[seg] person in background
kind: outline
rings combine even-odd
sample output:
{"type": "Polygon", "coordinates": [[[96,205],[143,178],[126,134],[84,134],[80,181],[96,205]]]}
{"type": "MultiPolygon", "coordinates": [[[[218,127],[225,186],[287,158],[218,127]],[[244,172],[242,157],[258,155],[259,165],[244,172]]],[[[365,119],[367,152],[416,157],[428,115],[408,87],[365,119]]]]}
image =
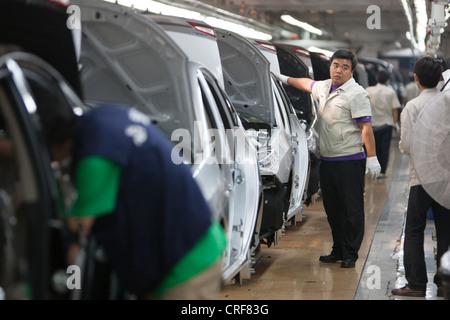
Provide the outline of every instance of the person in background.
{"type": "Polygon", "coordinates": [[[414,78],[414,77],[413,73],[409,78],[410,78],[410,82],[405,86],[404,93],[403,101],[402,102],[403,106],[407,105],[406,104],[406,103],[415,98],[420,94],[420,91],[418,87],[414,78]]]}
{"type": "MultiPolygon", "coordinates": [[[[424,232],[426,225],[427,213],[430,207],[432,208],[436,230],[437,244],[437,252],[436,256],[438,267],[442,256],[450,245],[450,211],[435,201],[425,190],[418,179],[411,160],[410,159],[409,169],[410,187],[406,218],[404,245],[404,257],[405,277],[408,283],[404,287],[393,289],[391,294],[402,296],[408,296],[421,297],[425,296],[428,279],[425,260],[424,245],[424,232]]],[[[440,93],[437,87],[442,75],[442,66],[440,61],[429,56],[425,56],[416,61],[414,68],[414,77],[420,92],[419,96],[407,103],[401,114],[401,132],[399,146],[400,152],[410,155],[414,126],[423,107],[440,93]]],[[[442,286],[440,277],[436,274],[433,281],[438,286],[438,296],[442,296],[442,286]]]]}
{"type": "Polygon", "coordinates": [[[380,177],[384,177],[386,173],[389,157],[390,147],[393,128],[397,132],[399,131],[398,116],[401,106],[396,93],[391,87],[387,86],[390,76],[389,71],[382,70],[377,73],[377,84],[366,88],[367,92],[370,94],[372,111],[372,125],[375,139],[376,149],[376,153],[380,163],[381,168],[380,177]]]}
{"type": "Polygon", "coordinates": [[[357,83],[352,76],[357,64],[357,60],[354,54],[348,50],[342,49],[336,51],[331,58],[330,79],[319,81],[314,81],[309,78],[291,78],[284,75],[276,74],[277,78],[282,82],[311,93],[313,97],[319,104],[319,113],[318,130],[320,141],[321,162],[320,167],[320,182],[324,206],[332,233],[333,245],[331,253],[320,257],[319,260],[326,263],[332,263],[342,260],[341,267],[346,268],[354,267],[358,257],[358,252],[364,236],[364,180],[366,168],[370,172],[373,178],[377,177],[381,169],[376,155],[374,138],[371,123],[371,112],[370,99],[367,91],[357,83]],[[364,149],[363,144],[367,151],[367,160],[364,149]]]}
{"type": "Polygon", "coordinates": [[[211,211],[193,177],[189,166],[184,164],[176,165],[171,160],[172,144],[151,122],[147,116],[135,109],[114,105],[100,105],[79,116],[72,115],[63,119],[55,112],[50,113],[41,110],[43,126],[51,137],[60,137],[51,142],[50,148],[53,161],[61,162],[72,159],[74,182],[78,195],[67,219],[69,229],[80,239],[70,247],[68,255],[69,264],[73,264],[80,251],[80,243],[91,236],[103,247],[112,270],[117,276],[121,287],[126,293],[141,299],[216,299],[222,285],[222,259],[226,243],[225,233],[221,225],[213,220],[211,211]],[[63,134],[55,134],[55,127],[63,134]]]}

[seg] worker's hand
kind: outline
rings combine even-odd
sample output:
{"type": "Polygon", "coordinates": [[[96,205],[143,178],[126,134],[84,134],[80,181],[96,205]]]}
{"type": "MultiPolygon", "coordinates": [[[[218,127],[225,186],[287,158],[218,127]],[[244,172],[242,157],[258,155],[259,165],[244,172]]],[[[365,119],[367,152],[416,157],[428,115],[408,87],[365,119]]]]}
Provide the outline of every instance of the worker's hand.
{"type": "Polygon", "coordinates": [[[67,260],[68,264],[76,264],[77,262],[77,258],[81,249],[80,244],[76,243],[72,243],[69,247],[67,254],[67,260]]]}
{"type": "Polygon", "coordinates": [[[372,156],[374,157],[368,157],[366,163],[366,173],[370,172],[372,178],[375,179],[378,177],[381,171],[381,167],[378,160],[376,156],[372,156]]]}
{"type": "Polygon", "coordinates": [[[289,77],[281,74],[275,73],[274,72],[275,77],[284,84],[288,84],[289,83],[287,81],[289,77]]]}
{"type": "Polygon", "coordinates": [[[394,129],[396,133],[398,133],[400,129],[399,126],[399,124],[397,123],[394,124],[394,129]]]}

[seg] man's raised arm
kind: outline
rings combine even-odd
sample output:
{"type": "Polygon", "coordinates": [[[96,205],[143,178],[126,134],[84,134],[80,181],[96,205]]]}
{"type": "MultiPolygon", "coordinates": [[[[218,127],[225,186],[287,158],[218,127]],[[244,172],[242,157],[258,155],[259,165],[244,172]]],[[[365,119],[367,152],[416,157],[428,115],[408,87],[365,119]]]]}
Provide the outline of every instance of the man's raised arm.
{"type": "Polygon", "coordinates": [[[276,74],[275,72],[275,77],[283,83],[288,84],[296,88],[310,93],[312,92],[311,85],[314,80],[313,80],[309,78],[294,78],[286,76],[281,74],[276,74]]]}

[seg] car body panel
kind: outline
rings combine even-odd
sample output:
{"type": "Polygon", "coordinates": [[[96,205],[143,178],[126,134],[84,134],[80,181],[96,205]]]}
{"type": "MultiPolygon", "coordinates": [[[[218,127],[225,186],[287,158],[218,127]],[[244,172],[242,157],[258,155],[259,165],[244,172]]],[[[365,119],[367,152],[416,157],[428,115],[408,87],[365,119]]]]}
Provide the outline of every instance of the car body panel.
{"type": "Polygon", "coordinates": [[[263,178],[264,194],[264,208],[260,227],[258,231],[260,239],[269,245],[277,240],[280,231],[285,223],[289,209],[290,197],[291,192],[294,188],[295,171],[293,167],[295,162],[290,120],[286,111],[276,98],[271,75],[271,64],[269,59],[276,58],[271,56],[267,57],[256,47],[252,41],[232,32],[216,28],[216,33],[224,74],[225,87],[230,99],[240,115],[243,125],[247,130],[247,134],[259,143],[257,147],[260,170],[263,178]]]}
{"type": "MultiPolygon", "coordinates": [[[[18,176],[13,188],[6,187],[9,181],[3,174],[1,200],[2,217],[7,220],[0,223],[1,233],[8,239],[7,246],[3,247],[1,263],[7,267],[1,266],[0,284],[7,299],[67,299],[70,295],[68,288],[57,281],[55,276],[65,272],[67,266],[66,251],[69,236],[64,223],[64,209],[69,207],[74,194],[69,184],[62,183],[68,179],[60,167],[51,164],[51,160],[43,133],[42,115],[37,107],[42,103],[40,96],[52,96],[58,100],[53,108],[64,108],[70,112],[77,107],[81,113],[83,104],[71,87],[53,67],[37,56],[24,52],[13,52],[0,56],[0,70],[2,75],[0,81],[0,115],[3,133],[13,142],[18,176]],[[67,194],[60,194],[60,189],[69,186],[67,194]],[[24,287],[29,286],[29,291],[24,287]],[[35,95],[39,91],[41,95],[35,95]]],[[[5,168],[3,160],[0,171],[5,168]]]]}
{"type": "Polygon", "coordinates": [[[212,53],[218,50],[214,28],[201,21],[176,17],[145,13],[144,15],[159,24],[165,31],[179,46],[186,53],[190,60],[203,64],[213,73],[215,77],[222,87],[224,87],[223,78],[223,72],[221,67],[220,58],[218,55],[212,53]]]}
{"type": "MultiPolygon", "coordinates": [[[[313,99],[311,94],[306,92],[301,91],[291,86],[282,85],[287,94],[288,98],[296,112],[297,116],[306,126],[305,130],[306,134],[310,161],[305,203],[307,205],[311,202],[312,196],[319,191],[319,165],[320,163],[319,136],[315,129],[315,125],[317,121],[317,104],[313,99]]],[[[314,74],[321,77],[325,77],[326,58],[324,57],[325,64],[318,64],[313,62],[311,58],[314,54],[308,54],[304,48],[286,44],[274,44],[277,49],[277,54],[280,66],[281,73],[293,77],[306,77],[311,78],[310,69],[316,67],[316,71],[314,74]]]]}
{"type": "MultiPolygon", "coordinates": [[[[229,211],[227,221],[226,229],[229,241],[225,256],[224,255],[223,275],[224,281],[227,281],[239,273],[246,263],[250,263],[249,251],[252,243],[256,222],[261,208],[260,203],[262,188],[259,170],[256,155],[256,150],[249,141],[238,118],[225,110],[219,111],[221,107],[217,105],[217,108],[212,108],[217,129],[222,130],[226,135],[225,139],[227,140],[231,152],[225,159],[229,162],[224,162],[223,166],[228,166],[232,172],[233,180],[233,184],[230,189],[230,194],[229,211]]],[[[206,70],[202,70],[205,81],[201,80],[200,84],[210,104],[216,103],[220,101],[230,109],[231,111],[232,107],[231,103],[226,104],[227,97],[221,88],[216,78],[206,70]],[[209,95],[207,88],[211,89],[209,95]]]]}
{"type": "MultiPolygon", "coordinates": [[[[229,244],[224,257],[223,276],[225,280],[237,273],[248,257],[248,246],[253,232],[259,204],[258,192],[261,187],[255,152],[249,152],[247,162],[253,163],[253,167],[246,169],[236,162],[227,140],[226,132],[219,113],[219,108],[223,107],[211,91],[221,87],[214,82],[215,76],[196,61],[191,60],[175,41],[155,22],[146,15],[117,5],[88,1],[73,2],[79,4],[84,13],[82,20],[83,39],[80,62],[83,67],[81,72],[82,84],[86,88],[85,97],[89,103],[106,102],[120,102],[137,108],[149,115],[174,143],[174,150],[182,150],[184,155],[188,154],[187,159],[177,161],[188,161],[192,167],[193,176],[200,186],[217,220],[226,228],[229,244]],[[250,197],[250,201],[241,202],[238,192],[245,198],[250,197]],[[193,138],[193,148],[190,155],[190,144],[185,143],[193,138]],[[114,95],[109,94],[113,89],[114,95]]],[[[232,130],[243,130],[239,126],[232,130]]],[[[250,142],[244,141],[251,147],[250,142]]]]}
{"type": "Polygon", "coordinates": [[[81,7],[83,41],[81,47],[80,63],[81,67],[81,80],[85,101],[92,105],[105,102],[121,104],[136,108],[148,115],[169,139],[179,141],[179,135],[172,136],[184,129],[183,133],[189,136],[190,143],[183,144],[183,161],[191,164],[193,174],[213,212],[214,219],[220,220],[229,201],[227,190],[230,178],[230,174],[221,169],[210,152],[210,133],[206,125],[206,116],[201,101],[193,97],[194,90],[190,86],[192,81],[196,81],[196,69],[191,66],[186,56],[158,25],[146,19],[131,9],[122,6],[100,1],[81,1],[70,2],[81,7]]]}
{"type": "Polygon", "coordinates": [[[267,76],[270,69],[270,63],[249,41],[235,33],[216,28],[217,41],[224,75],[225,85],[225,90],[237,111],[260,119],[264,122],[273,126],[275,122],[273,110],[273,99],[270,78],[267,76]]]}
{"type": "MultiPolygon", "coordinates": [[[[291,45],[285,44],[276,44],[278,58],[280,66],[280,70],[282,74],[292,77],[304,77],[313,78],[310,72],[312,69],[312,64],[310,60],[310,57],[305,54],[305,49],[291,45]]],[[[314,110],[314,103],[310,94],[299,90],[291,86],[285,86],[285,89],[295,109],[300,120],[305,120],[309,123],[311,123],[315,117],[314,110]]]]}
{"type": "Polygon", "coordinates": [[[0,2],[0,53],[0,109],[1,143],[11,141],[13,146],[11,161],[7,161],[2,157],[0,164],[1,185],[0,190],[0,239],[7,240],[0,245],[0,291],[1,299],[37,300],[62,299],[69,299],[71,295],[66,285],[65,278],[67,265],[66,252],[70,237],[65,226],[63,212],[66,203],[61,201],[58,183],[67,178],[60,169],[52,164],[48,148],[43,133],[43,126],[36,108],[42,102],[35,94],[35,83],[39,84],[50,95],[54,94],[60,96],[55,108],[71,108],[82,105],[80,85],[74,45],[71,31],[66,27],[67,17],[67,5],[61,5],[51,1],[26,1],[6,0],[0,2]]]}
{"type": "Polygon", "coordinates": [[[143,15],[157,22],[188,56],[190,60],[202,66],[199,70],[202,74],[199,84],[204,95],[204,100],[211,105],[215,105],[211,110],[211,119],[214,123],[213,128],[225,133],[229,149],[225,150],[231,154],[222,155],[223,159],[222,163],[232,171],[233,181],[230,191],[230,197],[229,212],[226,226],[229,237],[228,247],[224,260],[224,280],[229,280],[234,276],[250,262],[250,256],[249,252],[253,239],[256,222],[261,210],[262,188],[255,148],[246,135],[239,118],[224,89],[221,61],[215,35],[214,29],[203,22],[176,17],[145,14],[143,15]]]}
{"type": "Polygon", "coordinates": [[[290,137],[287,136],[281,123],[280,112],[275,106],[273,90],[270,75],[270,61],[254,46],[251,41],[233,32],[216,28],[217,40],[223,69],[226,91],[236,109],[241,116],[245,128],[249,130],[249,122],[253,122],[262,129],[268,131],[269,141],[265,142],[268,149],[259,149],[259,154],[267,158],[274,156],[272,160],[270,169],[260,165],[261,175],[274,175],[282,183],[288,182],[293,159],[290,143],[290,137]]]}
{"type": "Polygon", "coordinates": [[[276,99],[279,100],[279,104],[284,106],[286,111],[286,115],[289,119],[290,127],[291,141],[294,154],[293,176],[292,178],[293,182],[290,199],[290,205],[286,216],[286,220],[290,220],[295,214],[300,213],[303,205],[304,195],[305,190],[308,184],[309,176],[309,161],[308,138],[306,132],[306,124],[299,121],[294,109],[291,104],[284,89],[281,84],[274,81],[274,87],[276,87],[276,99]]]}
{"type": "MultiPolygon", "coordinates": [[[[293,173],[291,178],[292,182],[289,206],[285,219],[288,220],[301,211],[303,203],[304,193],[308,181],[309,163],[309,156],[305,123],[300,122],[290,101],[284,89],[279,82],[272,78],[272,86],[274,93],[274,99],[277,103],[278,107],[288,123],[286,132],[291,138],[291,145],[294,155],[293,173]]],[[[275,45],[265,42],[253,40],[255,47],[263,53],[270,63],[271,72],[276,73],[280,73],[280,68],[277,53],[277,49],[275,45]]]]}

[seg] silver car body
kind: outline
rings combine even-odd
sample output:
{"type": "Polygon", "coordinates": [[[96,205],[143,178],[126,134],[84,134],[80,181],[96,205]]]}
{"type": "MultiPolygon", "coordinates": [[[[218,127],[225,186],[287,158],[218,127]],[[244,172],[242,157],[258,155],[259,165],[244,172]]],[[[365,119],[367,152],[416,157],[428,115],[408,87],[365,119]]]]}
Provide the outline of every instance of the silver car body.
{"type": "Polygon", "coordinates": [[[80,58],[80,75],[85,101],[91,105],[102,103],[116,103],[136,108],[148,115],[170,140],[173,133],[180,129],[186,129],[193,140],[191,144],[186,144],[183,151],[184,161],[192,164],[192,172],[212,209],[216,219],[220,219],[228,202],[228,180],[227,173],[220,169],[215,160],[208,158],[210,154],[209,132],[206,123],[207,116],[202,104],[194,97],[189,78],[193,69],[184,53],[170,40],[158,26],[141,17],[132,10],[122,6],[101,1],[75,1],[71,4],[80,6],[82,14],[82,40],[80,58]]]}
{"type": "MultiPolygon", "coordinates": [[[[226,111],[234,120],[224,128],[227,132],[228,144],[233,151],[232,163],[228,164],[234,175],[234,187],[231,193],[227,228],[229,236],[228,250],[225,259],[224,280],[230,279],[240,271],[240,278],[249,278],[252,267],[250,249],[255,242],[254,233],[258,218],[261,214],[262,202],[262,188],[255,148],[248,138],[237,114],[223,89],[224,85],[220,58],[213,28],[202,22],[177,17],[149,14],[142,14],[147,18],[157,22],[187,55],[189,59],[203,66],[202,71],[209,84],[212,96],[221,97],[217,104],[217,110],[226,111]]],[[[216,117],[217,122],[221,121],[220,117],[216,117]]],[[[221,122],[228,122],[225,118],[221,122]]]]}
{"type": "MultiPolygon", "coordinates": [[[[302,208],[305,190],[308,182],[309,166],[309,155],[307,139],[307,126],[305,122],[300,122],[290,101],[282,86],[272,78],[272,85],[274,96],[274,100],[281,111],[282,115],[288,119],[289,124],[287,134],[291,136],[291,140],[293,148],[294,155],[293,176],[294,174],[292,189],[291,187],[290,205],[286,216],[286,220],[291,219],[295,214],[300,213],[302,208]]],[[[275,46],[267,42],[257,41],[253,40],[255,47],[263,53],[270,63],[270,68],[271,72],[280,74],[280,68],[275,46]]]]}
{"type": "MultiPolygon", "coordinates": [[[[192,172],[212,210],[215,218],[225,226],[228,237],[228,247],[224,258],[223,277],[225,281],[238,272],[248,258],[248,245],[254,230],[246,225],[254,226],[260,199],[258,192],[260,185],[258,171],[244,168],[251,168],[247,163],[256,163],[256,159],[236,159],[242,156],[231,149],[219,109],[221,101],[210,92],[214,85],[213,75],[200,65],[190,60],[180,48],[156,23],[131,9],[119,5],[96,1],[73,1],[82,9],[82,28],[83,38],[80,61],[81,68],[81,79],[86,101],[93,105],[104,102],[118,103],[134,107],[146,113],[174,144],[173,160],[191,163],[192,172]],[[179,155],[179,150],[183,151],[183,159],[179,155]],[[239,162],[245,164],[241,168],[239,162]]],[[[252,151],[248,150],[247,156],[252,158],[252,151]]],[[[233,132],[239,135],[237,127],[233,132]]]]}

